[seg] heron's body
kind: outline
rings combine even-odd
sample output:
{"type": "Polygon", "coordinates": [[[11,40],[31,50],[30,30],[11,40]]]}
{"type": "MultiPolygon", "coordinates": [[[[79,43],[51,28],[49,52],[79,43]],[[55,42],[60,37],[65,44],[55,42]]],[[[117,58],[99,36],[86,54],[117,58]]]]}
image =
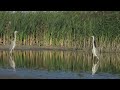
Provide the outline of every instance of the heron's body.
{"type": "Polygon", "coordinates": [[[99,57],[98,53],[99,54],[97,49],[96,48],[96,44],[94,38],[94,36],[92,36],[93,40],[92,42],[93,46],[92,50],[93,56],[93,57],[97,57],[99,59],[98,55],[99,57]]]}
{"type": "Polygon", "coordinates": [[[14,34],[14,39],[11,43],[10,48],[10,52],[11,54],[14,49],[16,45],[16,35],[17,31],[15,31],[14,34]]]}
{"type": "Polygon", "coordinates": [[[96,48],[94,46],[92,50],[93,56],[98,57],[97,54],[98,52],[96,48]]]}
{"type": "Polygon", "coordinates": [[[15,47],[15,45],[16,45],[14,41],[11,41],[10,49],[10,53],[12,53],[12,51],[15,47]]]}

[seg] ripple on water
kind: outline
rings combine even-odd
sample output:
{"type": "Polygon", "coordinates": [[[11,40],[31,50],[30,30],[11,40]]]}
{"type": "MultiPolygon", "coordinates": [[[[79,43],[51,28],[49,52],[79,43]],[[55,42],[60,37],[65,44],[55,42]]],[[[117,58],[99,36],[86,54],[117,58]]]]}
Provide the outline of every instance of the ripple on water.
{"type": "Polygon", "coordinates": [[[90,74],[92,73],[87,72],[83,72],[77,73],[73,72],[57,71],[53,71],[41,70],[37,70],[21,69],[17,69],[15,73],[12,69],[0,69],[0,78],[9,78],[7,79],[12,78],[16,78],[21,79],[21,78],[25,79],[29,78],[30,79],[34,78],[32,79],[119,79],[120,77],[120,76],[116,74],[102,73],[98,73],[94,75],[90,74]]]}

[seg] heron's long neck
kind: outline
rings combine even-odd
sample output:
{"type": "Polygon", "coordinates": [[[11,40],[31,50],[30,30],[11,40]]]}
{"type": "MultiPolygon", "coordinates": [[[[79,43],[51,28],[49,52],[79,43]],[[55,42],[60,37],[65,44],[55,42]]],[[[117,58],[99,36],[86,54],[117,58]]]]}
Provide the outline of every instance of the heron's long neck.
{"type": "Polygon", "coordinates": [[[93,39],[93,48],[95,48],[94,41],[94,36],[93,39]]]}
{"type": "Polygon", "coordinates": [[[14,33],[14,40],[16,43],[16,33],[14,33]]]}

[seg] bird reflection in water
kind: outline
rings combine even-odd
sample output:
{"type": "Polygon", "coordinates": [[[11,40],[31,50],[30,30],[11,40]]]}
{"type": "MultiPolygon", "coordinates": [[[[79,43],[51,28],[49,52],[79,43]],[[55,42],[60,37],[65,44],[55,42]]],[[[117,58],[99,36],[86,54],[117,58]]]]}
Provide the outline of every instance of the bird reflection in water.
{"type": "Polygon", "coordinates": [[[97,60],[97,63],[94,63],[93,61],[92,71],[92,75],[94,75],[97,71],[99,66],[99,62],[101,61],[97,60]]]}
{"type": "Polygon", "coordinates": [[[13,59],[11,54],[10,53],[9,63],[10,65],[13,69],[13,71],[16,71],[15,66],[15,64],[14,59],[13,59]]]}
{"type": "Polygon", "coordinates": [[[97,49],[95,40],[94,36],[91,37],[93,38],[92,45],[93,46],[92,51],[93,59],[94,61],[94,57],[98,58],[97,59],[97,63],[93,63],[95,62],[93,61],[92,72],[92,75],[94,75],[98,69],[99,65],[99,60],[100,62],[99,58],[99,54],[100,55],[98,50],[97,49]]]}

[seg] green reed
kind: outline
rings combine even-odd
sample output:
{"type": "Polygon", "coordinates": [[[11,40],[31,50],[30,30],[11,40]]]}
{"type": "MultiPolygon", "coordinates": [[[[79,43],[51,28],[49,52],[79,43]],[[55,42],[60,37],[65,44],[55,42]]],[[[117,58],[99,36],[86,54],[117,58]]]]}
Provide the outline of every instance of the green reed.
{"type": "Polygon", "coordinates": [[[67,11],[61,12],[63,11],[55,12],[49,12],[51,11],[43,12],[44,11],[34,13],[30,12],[26,13],[18,12],[14,13],[2,11],[0,13],[0,44],[3,45],[8,45],[13,37],[13,33],[15,30],[19,31],[18,35],[17,36],[17,45],[29,45],[34,46],[32,45],[43,46],[63,47],[73,48],[88,49],[91,47],[91,41],[92,41],[90,36],[94,35],[97,42],[98,47],[100,47],[100,50],[105,51],[103,50],[110,51],[110,50],[115,51],[120,50],[120,33],[120,12],[118,11],[100,11],[96,12],[92,11],[67,11]]]}

